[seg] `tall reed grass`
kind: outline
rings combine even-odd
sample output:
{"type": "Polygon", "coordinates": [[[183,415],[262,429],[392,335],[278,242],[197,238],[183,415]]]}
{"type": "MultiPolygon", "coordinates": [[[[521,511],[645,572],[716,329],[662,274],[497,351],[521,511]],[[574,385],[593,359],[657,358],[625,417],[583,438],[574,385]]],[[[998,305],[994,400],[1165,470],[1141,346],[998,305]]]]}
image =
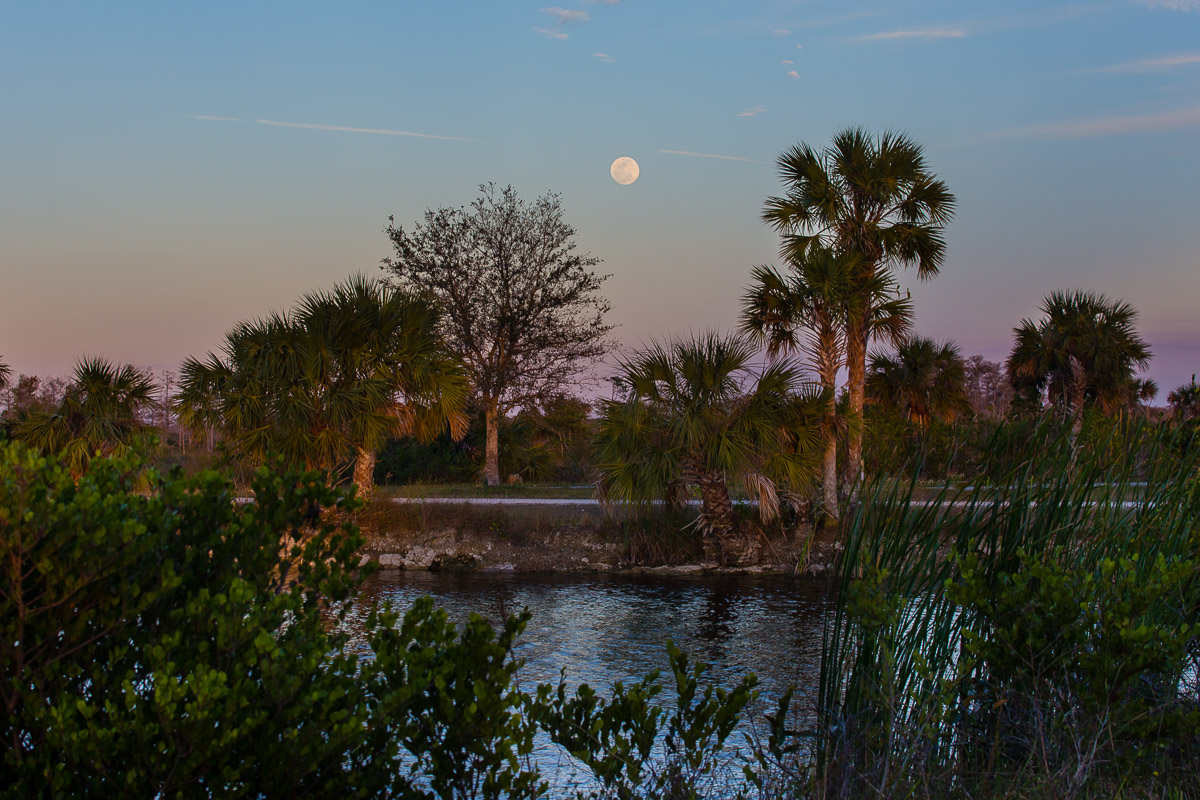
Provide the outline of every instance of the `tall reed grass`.
{"type": "Polygon", "coordinates": [[[1008,468],[983,470],[985,479],[968,488],[944,488],[931,499],[914,499],[919,470],[908,485],[883,481],[863,487],[862,501],[849,521],[833,609],[824,636],[810,792],[820,797],[1021,796],[1192,796],[1200,791],[1200,705],[1195,684],[1200,587],[1195,562],[1200,531],[1200,452],[1193,437],[1165,427],[1120,435],[1140,445],[1114,457],[1112,448],[1080,448],[1061,425],[1046,424],[1033,431],[1014,458],[1014,444],[1003,430],[994,445],[1008,468]]]}

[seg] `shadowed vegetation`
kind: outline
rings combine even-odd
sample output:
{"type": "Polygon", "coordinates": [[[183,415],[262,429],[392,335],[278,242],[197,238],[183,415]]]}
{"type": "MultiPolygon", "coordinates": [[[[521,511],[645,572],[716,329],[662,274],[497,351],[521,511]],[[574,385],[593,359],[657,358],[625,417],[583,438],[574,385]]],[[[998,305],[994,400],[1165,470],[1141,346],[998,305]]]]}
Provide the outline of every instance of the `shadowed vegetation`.
{"type": "Polygon", "coordinates": [[[131,365],[118,365],[96,356],[82,360],[77,364],[63,397],[56,408],[28,412],[13,427],[14,437],[45,454],[59,456],[76,478],[83,474],[95,454],[124,457],[154,437],[157,429],[143,418],[144,412],[153,404],[154,382],[147,373],[131,365]]]}
{"type": "Polygon", "coordinates": [[[303,296],[293,311],[239,324],[227,334],[223,354],[185,361],[176,407],[182,423],[197,431],[216,426],[233,452],[257,464],[271,454],[282,455],[291,466],[334,470],[353,461],[355,482],[364,493],[372,489],[376,451],[388,437],[409,432],[426,441],[448,428],[455,437],[465,433],[466,380],[454,358],[446,351],[437,332],[438,311],[424,299],[356,276],[328,291],[303,296]]]}
{"type": "Polygon", "coordinates": [[[757,500],[760,515],[767,521],[778,514],[781,500],[810,488],[817,457],[817,422],[820,414],[819,395],[804,390],[795,368],[777,363],[756,371],[752,361],[752,349],[744,339],[707,334],[690,339],[655,345],[623,362],[617,384],[624,398],[602,401],[596,448],[601,494],[608,500],[639,504],[660,500],[680,508],[691,488],[698,488],[702,505],[699,521],[709,559],[724,560],[737,551],[742,532],[730,495],[731,483],[740,486],[746,495],[757,500]]]}
{"type": "Polygon", "coordinates": [[[957,493],[945,488],[931,503],[912,504],[913,485],[879,484],[849,525],[835,614],[827,628],[822,663],[814,789],[820,797],[931,796],[1112,796],[1124,787],[1148,798],[1176,786],[1186,796],[1200,788],[1200,712],[1194,670],[1199,655],[1196,622],[1200,607],[1195,520],[1200,513],[1197,467],[1200,451],[1160,430],[1146,446],[1106,464],[1078,456],[1069,431],[1053,426],[1036,430],[1024,443],[1025,457],[984,486],[957,493]]]}

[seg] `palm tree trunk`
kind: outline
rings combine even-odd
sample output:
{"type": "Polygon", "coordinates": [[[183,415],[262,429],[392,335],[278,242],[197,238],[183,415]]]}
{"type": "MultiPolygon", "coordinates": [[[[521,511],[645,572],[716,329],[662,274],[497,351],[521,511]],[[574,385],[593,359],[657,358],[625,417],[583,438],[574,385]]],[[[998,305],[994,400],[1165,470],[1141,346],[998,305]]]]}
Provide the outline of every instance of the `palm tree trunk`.
{"type": "Polygon", "coordinates": [[[853,314],[847,326],[847,355],[849,410],[849,425],[847,456],[846,483],[846,492],[852,492],[863,476],[863,412],[865,397],[867,338],[868,332],[866,315],[860,312],[853,314]]]}
{"type": "Polygon", "coordinates": [[[839,520],[839,506],[837,492],[837,480],[836,457],[837,444],[835,431],[831,430],[826,433],[826,438],[823,465],[823,511],[828,519],[834,521],[839,520]]]}
{"type": "Polygon", "coordinates": [[[704,533],[704,556],[707,561],[725,562],[727,553],[738,530],[737,519],[724,477],[714,473],[708,473],[699,478],[698,483],[700,488],[702,501],[700,522],[704,533]]]}
{"type": "Polygon", "coordinates": [[[497,486],[501,484],[498,450],[498,426],[499,422],[498,403],[497,399],[486,399],[485,415],[486,433],[485,458],[485,483],[490,486],[497,486]]]}
{"type": "Polygon", "coordinates": [[[819,376],[827,405],[825,412],[824,429],[823,433],[825,440],[822,481],[823,495],[823,510],[827,518],[836,521],[839,517],[837,465],[836,380],[840,357],[836,331],[828,327],[822,336],[822,350],[819,361],[819,376]]]}
{"type": "Polygon", "coordinates": [[[374,486],[373,479],[376,456],[375,451],[356,446],[356,458],[354,466],[354,482],[358,488],[358,496],[367,498],[373,491],[374,486]]]}

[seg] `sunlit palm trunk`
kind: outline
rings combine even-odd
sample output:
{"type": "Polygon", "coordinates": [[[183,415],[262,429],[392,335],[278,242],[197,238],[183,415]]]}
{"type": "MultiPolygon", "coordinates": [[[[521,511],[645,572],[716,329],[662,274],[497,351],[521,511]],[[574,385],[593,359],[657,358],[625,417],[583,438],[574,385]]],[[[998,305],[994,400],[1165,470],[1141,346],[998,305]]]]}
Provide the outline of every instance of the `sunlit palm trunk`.
{"type": "Polygon", "coordinates": [[[837,465],[836,378],[840,360],[840,349],[837,331],[828,323],[821,333],[821,352],[819,356],[819,377],[827,403],[823,428],[824,446],[822,477],[823,510],[828,519],[836,521],[839,517],[837,465]]]}
{"type": "Polygon", "coordinates": [[[850,493],[862,478],[863,470],[863,417],[866,377],[867,322],[864,314],[859,312],[852,317],[847,326],[847,356],[849,411],[849,425],[845,492],[850,493]]]}
{"type": "Polygon", "coordinates": [[[358,495],[364,497],[368,496],[374,491],[373,478],[376,459],[375,451],[357,447],[354,468],[354,482],[358,488],[358,495]]]}
{"type": "Polygon", "coordinates": [[[486,438],[485,453],[485,483],[490,486],[497,486],[501,484],[499,461],[498,430],[499,420],[498,405],[495,400],[488,400],[485,412],[486,438]]]}

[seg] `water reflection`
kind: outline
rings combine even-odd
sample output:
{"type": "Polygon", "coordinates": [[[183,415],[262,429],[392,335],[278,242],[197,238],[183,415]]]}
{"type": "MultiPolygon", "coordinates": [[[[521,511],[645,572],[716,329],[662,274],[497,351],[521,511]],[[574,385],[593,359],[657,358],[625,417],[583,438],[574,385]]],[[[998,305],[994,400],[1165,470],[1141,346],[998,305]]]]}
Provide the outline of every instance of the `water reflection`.
{"type": "MultiPolygon", "coordinates": [[[[665,642],[671,639],[694,660],[710,664],[707,680],[727,688],[751,671],[759,678],[760,700],[742,721],[742,732],[748,733],[788,686],[797,686],[794,723],[803,728],[811,723],[817,686],[826,585],[809,579],[754,577],[672,578],[611,575],[576,576],[386,572],[375,574],[364,587],[348,624],[361,631],[361,616],[374,601],[387,601],[402,612],[418,597],[429,595],[460,625],[474,612],[496,622],[527,607],[533,615],[516,647],[517,656],[526,662],[518,677],[526,691],[541,683],[556,684],[564,667],[569,689],[586,682],[604,695],[615,681],[632,682],[657,669],[663,672],[661,703],[673,703],[674,694],[665,642]]],[[[591,777],[539,732],[532,757],[552,786],[552,796],[570,796],[595,789],[591,777]]],[[[729,742],[729,752],[741,749],[745,739],[736,734],[729,742]]],[[[361,636],[352,646],[367,648],[361,636]]],[[[732,778],[740,774],[730,762],[732,778]]]]}
{"type": "Polygon", "coordinates": [[[520,675],[524,685],[556,681],[563,668],[570,687],[584,682],[601,689],[619,680],[628,682],[669,665],[664,642],[670,639],[697,660],[711,664],[710,679],[728,687],[749,671],[758,675],[765,700],[777,697],[787,685],[796,685],[802,695],[815,694],[821,639],[821,621],[825,600],[825,585],[811,580],[759,577],[670,578],[611,575],[579,576],[521,576],[498,574],[446,574],[419,572],[386,572],[375,575],[364,587],[359,608],[375,600],[386,601],[403,610],[418,597],[429,594],[457,622],[465,621],[472,611],[495,621],[528,607],[533,616],[516,649],[526,663],[520,675]]]}

